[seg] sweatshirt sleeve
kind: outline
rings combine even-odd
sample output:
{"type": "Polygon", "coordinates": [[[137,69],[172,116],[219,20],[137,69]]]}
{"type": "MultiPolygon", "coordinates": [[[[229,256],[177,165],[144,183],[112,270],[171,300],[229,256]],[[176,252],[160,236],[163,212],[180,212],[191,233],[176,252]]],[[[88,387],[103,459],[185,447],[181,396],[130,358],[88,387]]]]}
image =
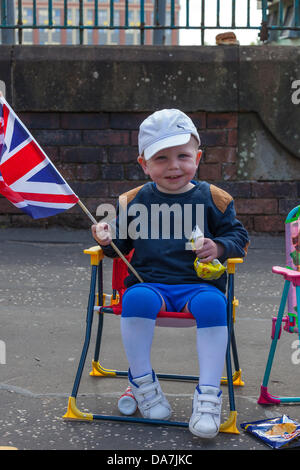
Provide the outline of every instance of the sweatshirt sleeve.
{"type": "Polygon", "coordinates": [[[222,244],[224,248],[224,252],[220,260],[222,262],[231,257],[242,257],[246,256],[249,243],[248,233],[242,224],[236,217],[236,213],[233,200],[230,201],[225,211],[217,216],[215,222],[215,231],[214,242],[222,244]]]}

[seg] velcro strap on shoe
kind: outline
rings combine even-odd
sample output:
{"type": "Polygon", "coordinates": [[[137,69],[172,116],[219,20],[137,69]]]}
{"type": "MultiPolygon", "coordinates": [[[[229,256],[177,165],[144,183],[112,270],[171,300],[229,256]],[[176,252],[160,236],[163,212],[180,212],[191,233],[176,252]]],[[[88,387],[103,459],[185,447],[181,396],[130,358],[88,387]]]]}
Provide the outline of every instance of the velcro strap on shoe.
{"type": "Polygon", "coordinates": [[[146,384],[140,387],[140,393],[145,394],[152,393],[158,393],[158,387],[156,383],[149,383],[151,384],[146,384]]]}
{"type": "Polygon", "coordinates": [[[161,403],[161,397],[157,396],[154,397],[150,399],[146,399],[142,402],[142,406],[144,409],[148,409],[160,403],[161,403]]]}
{"type": "Polygon", "coordinates": [[[220,409],[207,406],[203,405],[204,406],[198,406],[197,408],[197,412],[200,413],[206,413],[219,415],[220,411],[220,409]]]}
{"type": "Polygon", "coordinates": [[[214,395],[210,394],[200,394],[198,397],[198,401],[201,402],[205,402],[214,403],[218,405],[220,404],[220,398],[214,395]]]}

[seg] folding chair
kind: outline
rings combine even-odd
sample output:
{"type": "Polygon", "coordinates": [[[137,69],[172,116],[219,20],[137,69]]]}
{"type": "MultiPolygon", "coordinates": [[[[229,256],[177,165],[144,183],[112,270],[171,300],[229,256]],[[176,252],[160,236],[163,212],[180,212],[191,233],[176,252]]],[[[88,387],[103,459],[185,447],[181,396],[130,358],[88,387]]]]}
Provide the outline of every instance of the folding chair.
{"type": "MultiPolygon", "coordinates": [[[[99,245],[83,251],[90,255],[91,267],[91,277],[89,298],[87,310],[85,339],[71,395],[68,401],[67,413],[63,416],[64,419],[85,420],[89,421],[94,420],[120,421],[134,423],[141,423],[188,427],[188,423],[168,420],[157,420],[127,416],[113,416],[81,412],[77,407],[76,400],[90,342],[94,312],[98,312],[98,326],[92,370],[89,374],[94,377],[127,377],[129,372],[105,368],[100,365],[99,358],[104,314],[110,314],[121,315],[122,309],[122,297],[125,291],[124,280],[128,273],[127,266],[121,258],[114,258],[113,263],[112,286],[112,295],[110,305],[106,305],[108,295],[103,293],[103,262],[104,254],[99,245]]],[[[232,258],[227,260],[228,283],[227,290],[228,343],[226,357],[226,365],[227,377],[223,378],[221,383],[228,385],[230,413],[227,420],[221,424],[220,432],[240,434],[236,425],[237,413],[235,406],[234,386],[244,386],[241,376],[234,330],[235,312],[238,302],[234,295],[234,277],[236,264],[244,262],[242,258],[232,258]],[[232,372],[231,353],[234,361],[235,370],[234,375],[232,372]]],[[[180,321],[182,326],[190,326],[195,323],[194,317],[189,313],[179,312],[160,312],[156,324],[170,326],[170,320],[176,323],[176,327],[180,321]]],[[[198,376],[157,373],[159,379],[194,381],[198,382],[198,376]]],[[[126,258],[130,260],[133,252],[131,252],[126,258]]]]}
{"type": "Polygon", "coordinates": [[[268,384],[270,376],[278,340],[280,339],[282,328],[289,333],[298,333],[299,339],[299,348],[300,346],[300,333],[299,328],[300,314],[299,310],[300,304],[300,205],[291,210],[285,221],[286,267],[273,266],[272,272],[281,275],[284,279],[284,285],[281,299],[277,317],[272,317],[272,331],[271,336],[272,340],[270,348],[258,402],[260,404],[275,404],[300,402],[300,397],[291,397],[275,396],[269,393],[268,388],[268,384]],[[287,305],[288,309],[287,314],[283,316],[287,305]]]}

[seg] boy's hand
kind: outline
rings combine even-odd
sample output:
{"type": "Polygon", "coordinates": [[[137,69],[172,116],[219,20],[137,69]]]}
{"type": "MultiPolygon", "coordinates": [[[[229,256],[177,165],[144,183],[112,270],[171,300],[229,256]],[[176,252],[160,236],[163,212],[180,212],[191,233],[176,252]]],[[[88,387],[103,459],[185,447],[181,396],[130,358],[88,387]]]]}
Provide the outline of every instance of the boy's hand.
{"type": "Polygon", "coordinates": [[[224,250],[223,245],[216,243],[212,240],[208,238],[204,238],[203,240],[203,244],[201,248],[195,250],[197,257],[204,263],[208,263],[212,261],[213,259],[217,259],[222,256],[224,250]]]}
{"type": "Polygon", "coordinates": [[[92,225],[91,230],[92,230],[92,234],[95,240],[101,245],[106,246],[110,244],[112,240],[112,233],[110,225],[104,222],[101,223],[101,222],[96,225],[92,225]]]}

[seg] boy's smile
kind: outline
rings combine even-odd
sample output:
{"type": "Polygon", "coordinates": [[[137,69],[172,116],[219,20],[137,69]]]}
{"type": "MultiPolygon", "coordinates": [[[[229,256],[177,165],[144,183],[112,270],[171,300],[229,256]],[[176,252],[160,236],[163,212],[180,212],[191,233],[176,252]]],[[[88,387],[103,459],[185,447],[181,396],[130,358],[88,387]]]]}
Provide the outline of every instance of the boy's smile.
{"type": "Polygon", "coordinates": [[[193,186],[191,182],[197,169],[201,156],[202,152],[197,150],[196,140],[192,137],[187,144],[167,148],[161,150],[154,155],[147,161],[139,155],[138,160],[144,171],[156,184],[158,190],[168,193],[180,193],[188,191],[193,186]]]}

